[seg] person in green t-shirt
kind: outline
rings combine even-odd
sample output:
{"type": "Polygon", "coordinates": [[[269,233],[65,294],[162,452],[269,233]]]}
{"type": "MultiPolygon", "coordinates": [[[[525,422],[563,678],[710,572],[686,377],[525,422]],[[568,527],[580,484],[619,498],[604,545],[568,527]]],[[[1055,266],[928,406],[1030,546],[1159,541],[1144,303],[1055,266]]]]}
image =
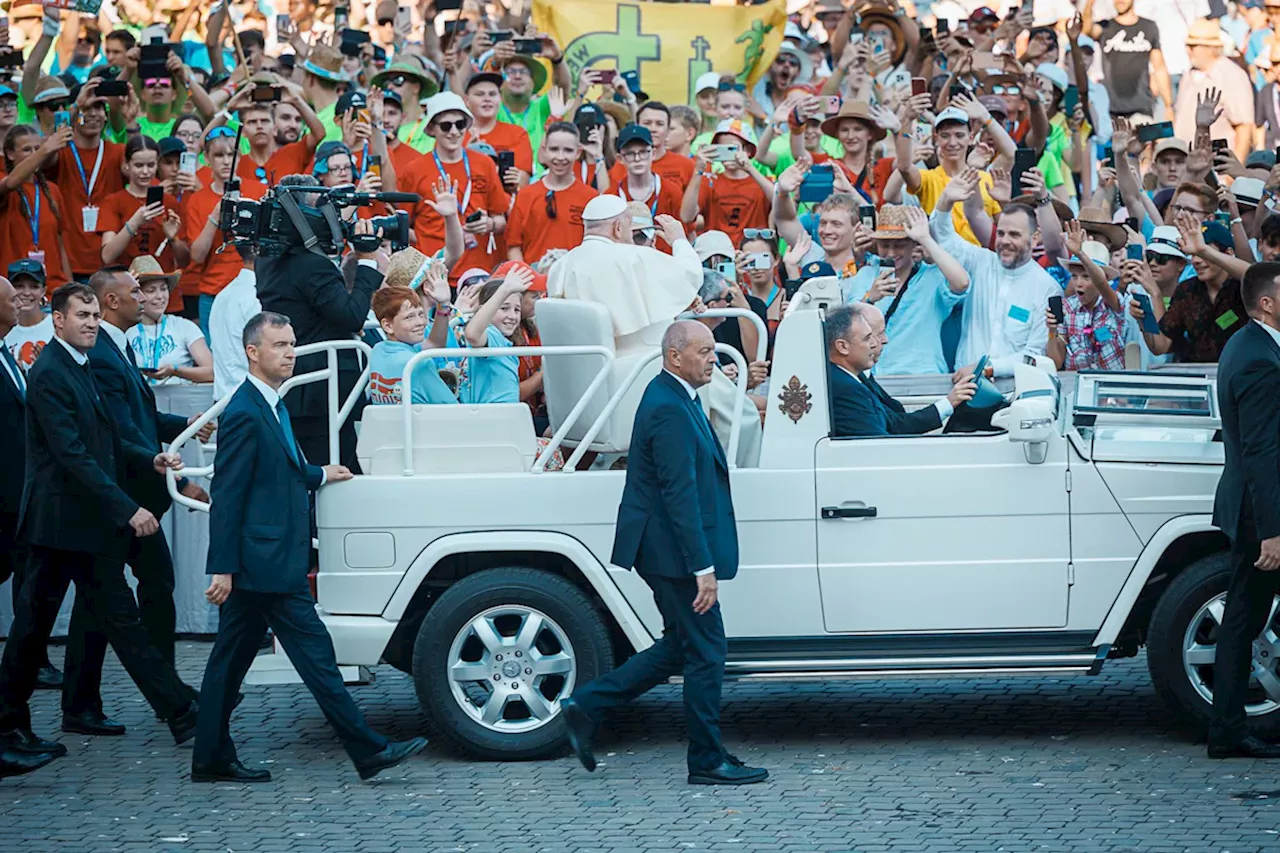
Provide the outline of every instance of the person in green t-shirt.
{"type": "Polygon", "coordinates": [[[434,95],[440,88],[434,75],[440,71],[431,60],[412,54],[398,55],[396,61],[371,78],[371,86],[395,93],[403,107],[398,133],[400,141],[423,153],[432,151],[435,139],[426,133],[425,114],[421,107],[421,101],[434,95]]]}
{"type": "Polygon", "coordinates": [[[343,57],[339,51],[325,44],[317,44],[311,48],[303,67],[303,92],[326,131],[323,141],[342,140],[342,128],[335,117],[335,109],[339,96],[339,83],[347,82],[348,78],[342,68],[343,57]]]}
{"type": "MultiPolygon", "coordinates": [[[[545,66],[534,57],[515,53],[513,41],[509,40],[495,45],[489,64],[500,70],[504,78],[501,90],[502,101],[497,114],[497,120],[520,126],[528,133],[532,150],[536,153],[539,149],[550,114],[550,103],[547,95],[534,95],[546,85],[548,74],[545,66]]],[[[563,59],[563,52],[555,39],[545,34],[539,34],[543,47],[538,55],[549,60],[554,70],[553,85],[567,93],[573,90],[573,83],[563,59]]],[[[460,80],[457,85],[465,87],[466,80],[460,80]]],[[[535,172],[541,171],[535,163],[535,172]]]]}

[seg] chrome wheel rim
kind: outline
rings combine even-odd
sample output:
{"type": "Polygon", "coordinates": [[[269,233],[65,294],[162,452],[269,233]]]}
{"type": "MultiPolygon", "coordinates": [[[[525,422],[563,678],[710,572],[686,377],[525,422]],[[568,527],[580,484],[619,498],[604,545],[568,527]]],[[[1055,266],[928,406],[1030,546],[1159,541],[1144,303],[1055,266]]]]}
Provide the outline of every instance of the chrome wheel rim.
{"type": "Polygon", "coordinates": [[[572,645],[563,629],[545,613],[524,605],[502,605],[485,610],[468,621],[456,634],[449,651],[447,676],[454,699],[470,719],[489,730],[506,734],[528,733],[544,726],[559,713],[561,700],[569,697],[576,683],[576,661],[572,645]]]}
{"type": "MultiPolygon", "coordinates": [[[[1217,637],[1224,613],[1226,594],[1221,593],[1207,601],[1191,619],[1184,634],[1182,652],[1185,674],[1196,691],[1210,706],[1213,701],[1213,675],[1217,637]]],[[[1280,605],[1280,596],[1273,599],[1269,615],[1262,632],[1253,642],[1250,680],[1246,698],[1246,711],[1249,716],[1260,716],[1280,709],[1280,636],[1277,632],[1276,618],[1280,605]]]]}

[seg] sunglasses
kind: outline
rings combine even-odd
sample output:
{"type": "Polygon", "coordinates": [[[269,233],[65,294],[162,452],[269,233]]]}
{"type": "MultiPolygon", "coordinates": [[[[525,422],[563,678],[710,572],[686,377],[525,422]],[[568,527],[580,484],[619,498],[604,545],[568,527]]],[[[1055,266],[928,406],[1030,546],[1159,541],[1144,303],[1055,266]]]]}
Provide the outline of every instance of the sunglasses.
{"type": "Polygon", "coordinates": [[[224,138],[235,139],[236,133],[226,126],[220,126],[212,129],[205,134],[205,138],[206,142],[224,138]]]}
{"type": "Polygon", "coordinates": [[[801,68],[801,63],[797,57],[787,54],[782,54],[777,57],[775,61],[790,65],[796,68],[801,68]]]}
{"type": "Polygon", "coordinates": [[[552,220],[557,219],[557,207],[555,191],[548,189],[545,195],[545,212],[547,217],[552,220]]]}
{"type": "Polygon", "coordinates": [[[398,74],[387,79],[386,84],[394,86],[403,86],[411,79],[402,74],[398,74]]]}
{"type": "Polygon", "coordinates": [[[743,232],[744,238],[748,240],[754,240],[758,239],[768,241],[775,239],[777,233],[772,229],[766,229],[746,228],[743,232]]]}
{"type": "Polygon", "coordinates": [[[168,78],[147,78],[144,82],[144,88],[172,88],[172,80],[168,78]]]}
{"type": "Polygon", "coordinates": [[[1008,86],[998,85],[993,85],[991,88],[991,92],[998,95],[1005,94],[1015,95],[1020,94],[1021,90],[1020,86],[1012,85],[1008,86]]]}
{"type": "Polygon", "coordinates": [[[456,130],[459,132],[465,131],[468,126],[468,120],[464,118],[452,122],[446,121],[440,121],[436,123],[437,128],[442,132],[447,133],[456,130]]]}
{"type": "Polygon", "coordinates": [[[745,92],[745,85],[741,83],[731,82],[722,82],[718,84],[717,89],[720,92],[736,91],[737,92],[745,92]]]}
{"type": "Polygon", "coordinates": [[[35,105],[40,108],[55,111],[64,111],[68,109],[69,105],[69,101],[59,101],[55,102],[43,103],[35,105]]]}
{"type": "Polygon", "coordinates": [[[1157,253],[1147,253],[1145,257],[1148,264],[1152,265],[1170,263],[1181,260],[1174,256],[1157,253]]]}

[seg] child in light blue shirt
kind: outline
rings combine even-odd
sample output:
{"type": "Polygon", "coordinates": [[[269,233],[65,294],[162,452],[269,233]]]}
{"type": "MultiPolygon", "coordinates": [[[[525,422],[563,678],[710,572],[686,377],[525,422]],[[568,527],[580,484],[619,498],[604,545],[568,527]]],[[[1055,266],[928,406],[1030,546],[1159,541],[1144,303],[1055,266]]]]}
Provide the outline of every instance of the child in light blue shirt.
{"type": "MultiPolygon", "coordinates": [[[[521,319],[521,295],[533,282],[533,275],[524,268],[515,268],[502,279],[493,279],[482,286],[479,296],[480,306],[465,326],[465,339],[468,346],[496,348],[514,346],[509,339],[519,326],[521,319]]],[[[459,402],[472,404],[520,402],[518,370],[520,358],[513,356],[468,357],[464,376],[459,386],[459,402]]]]}
{"type": "MultiPolygon", "coordinates": [[[[423,301],[415,291],[403,286],[385,286],[374,293],[371,306],[387,338],[373,347],[370,358],[370,377],[366,392],[371,404],[398,404],[402,402],[402,381],[405,366],[411,358],[422,350],[427,323],[423,301]]],[[[411,383],[412,403],[451,404],[459,402],[440,377],[438,359],[423,359],[414,366],[411,383]]],[[[436,303],[436,316],[426,343],[429,348],[446,347],[451,304],[436,303]]]]}

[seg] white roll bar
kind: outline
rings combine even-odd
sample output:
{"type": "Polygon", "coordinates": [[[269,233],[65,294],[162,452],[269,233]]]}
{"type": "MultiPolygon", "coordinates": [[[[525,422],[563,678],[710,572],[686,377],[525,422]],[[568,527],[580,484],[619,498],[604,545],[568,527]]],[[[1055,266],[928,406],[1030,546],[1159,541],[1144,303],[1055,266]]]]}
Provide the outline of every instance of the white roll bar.
{"type": "Polygon", "coordinates": [[[764,361],[767,355],[768,335],[766,323],[753,311],[748,309],[730,308],[723,309],[708,309],[699,314],[692,312],[685,312],[676,318],[681,320],[707,318],[747,318],[756,326],[758,333],[758,341],[756,357],[753,361],[764,361]]]}
{"type": "Polygon", "coordinates": [[[404,476],[413,476],[414,471],[412,463],[413,449],[412,369],[419,361],[440,356],[453,356],[462,358],[511,356],[600,355],[605,361],[582,396],[570,412],[549,446],[540,454],[532,469],[534,473],[542,473],[546,461],[559,445],[558,434],[569,430],[579,417],[589,401],[605,381],[614,358],[613,350],[601,345],[576,345],[572,346],[528,346],[495,348],[483,347],[474,348],[454,347],[425,349],[411,357],[403,368],[401,396],[404,434],[404,476]]]}
{"type": "MultiPolygon", "coordinates": [[[[279,388],[281,398],[294,387],[324,380],[328,383],[328,408],[329,452],[330,462],[339,457],[339,430],[351,413],[369,378],[368,357],[372,349],[362,341],[352,339],[321,342],[296,347],[296,358],[323,352],[327,354],[326,368],[293,376],[279,388]],[[338,404],[338,385],[337,352],[351,348],[365,355],[366,365],[354,387],[340,408],[338,404]]],[[[214,471],[214,463],[196,467],[184,467],[180,473],[168,468],[165,473],[167,489],[172,501],[188,508],[208,512],[209,504],[186,497],[177,490],[178,477],[210,477],[214,471]]],[[[175,451],[196,435],[203,426],[220,415],[229,404],[232,394],[228,394],[215,403],[182,431],[166,448],[171,452],[175,451]]],[[[200,453],[203,460],[203,446],[200,453]]]]}

